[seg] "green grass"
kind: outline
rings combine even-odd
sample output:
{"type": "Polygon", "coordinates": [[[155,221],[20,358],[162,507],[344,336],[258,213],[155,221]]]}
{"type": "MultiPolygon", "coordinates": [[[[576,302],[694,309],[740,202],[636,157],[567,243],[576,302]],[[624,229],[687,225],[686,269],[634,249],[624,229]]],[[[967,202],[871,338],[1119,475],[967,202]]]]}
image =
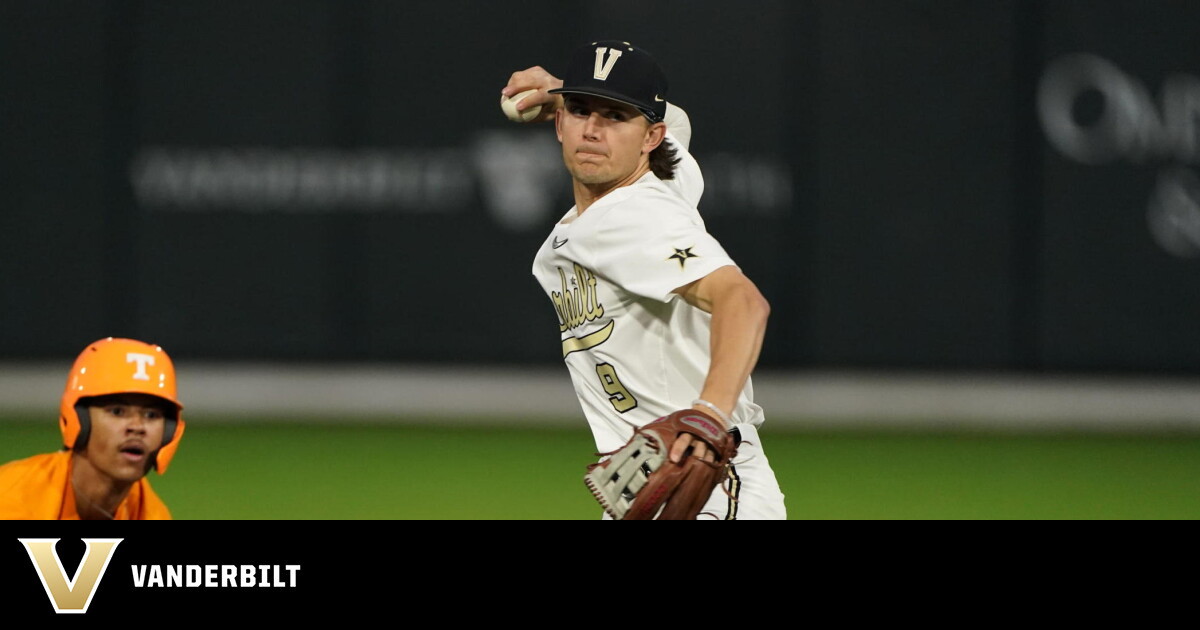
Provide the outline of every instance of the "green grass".
{"type": "Polygon", "coordinates": [[[772,440],[766,448],[786,494],[790,518],[841,519],[1192,519],[1200,517],[1200,437],[1184,437],[1068,435],[1062,436],[936,435],[846,435],[790,436],[772,440]]]}
{"type": "MultiPolygon", "coordinates": [[[[594,448],[586,429],[507,428],[492,424],[443,428],[430,425],[237,423],[192,421],[169,474],[150,479],[178,519],[598,520],[600,511],[581,481],[594,448]]],[[[791,519],[1200,519],[1200,436],[1105,435],[1026,435],[772,432],[769,426],[764,432],[765,447],[785,493],[791,519]]],[[[0,462],[54,450],[58,436],[53,422],[0,418],[0,462]]]]}

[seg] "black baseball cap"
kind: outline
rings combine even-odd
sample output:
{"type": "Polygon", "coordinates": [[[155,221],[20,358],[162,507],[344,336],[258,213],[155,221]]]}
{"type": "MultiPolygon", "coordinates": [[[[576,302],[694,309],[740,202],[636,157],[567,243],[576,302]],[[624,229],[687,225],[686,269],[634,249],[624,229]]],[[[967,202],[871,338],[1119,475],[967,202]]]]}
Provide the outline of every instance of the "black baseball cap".
{"type": "Polygon", "coordinates": [[[563,78],[563,87],[548,92],[567,94],[577,93],[602,97],[618,101],[635,107],[652,122],[662,121],[666,113],[667,80],[664,72],[648,52],[627,42],[616,40],[600,40],[579,48],[572,55],[563,78]]]}

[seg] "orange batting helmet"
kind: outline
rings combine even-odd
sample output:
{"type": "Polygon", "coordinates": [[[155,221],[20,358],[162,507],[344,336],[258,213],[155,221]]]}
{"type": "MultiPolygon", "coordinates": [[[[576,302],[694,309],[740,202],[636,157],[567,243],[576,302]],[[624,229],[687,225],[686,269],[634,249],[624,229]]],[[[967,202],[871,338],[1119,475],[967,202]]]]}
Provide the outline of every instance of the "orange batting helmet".
{"type": "Polygon", "coordinates": [[[175,371],[172,361],[161,347],[135,340],[109,337],[90,344],[77,358],[68,377],[60,408],[60,425],[64,446],[69,449],[83,448],[87,443],[91,427],[86,405],[80,404],[80,399],[115,394],[136,393],[152,395],[170,403],[164,427],[163,442],[152,460],[159,473],[165,473],[184,432],[185,425],[182,415],[183,406],[178,402],[175,371]]]}

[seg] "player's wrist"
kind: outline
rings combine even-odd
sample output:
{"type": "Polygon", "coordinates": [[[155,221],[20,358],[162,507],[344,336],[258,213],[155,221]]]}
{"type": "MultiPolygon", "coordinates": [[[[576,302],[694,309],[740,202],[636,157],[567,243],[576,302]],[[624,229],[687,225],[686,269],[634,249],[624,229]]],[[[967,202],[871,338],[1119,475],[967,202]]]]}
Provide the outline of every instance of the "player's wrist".
{"type": "Polygon", "coordinates": [[[723,423],[725,429],[727,430],[733,426],[732,418],[728,414],[716,405],[702,398],[698,398],[692,402],[693,409],[709,412],[715,415],[715,417],[723,423]]]}

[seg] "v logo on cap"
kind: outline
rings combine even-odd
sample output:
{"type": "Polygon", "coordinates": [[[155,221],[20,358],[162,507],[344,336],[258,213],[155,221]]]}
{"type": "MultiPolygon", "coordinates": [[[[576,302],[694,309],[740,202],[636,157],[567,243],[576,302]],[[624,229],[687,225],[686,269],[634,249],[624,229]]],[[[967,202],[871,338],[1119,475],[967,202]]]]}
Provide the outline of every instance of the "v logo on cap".
{"type": "Polygon", "coordinates": [[[622,56],[623,52],[619,50],[602,47],[597,47],[596,52],[594,71],[594,79],[605,81],[615,65],[616,61],[622,56]],[[607,61],[605,61],[605,52],[609,53],[607,61]]]}

